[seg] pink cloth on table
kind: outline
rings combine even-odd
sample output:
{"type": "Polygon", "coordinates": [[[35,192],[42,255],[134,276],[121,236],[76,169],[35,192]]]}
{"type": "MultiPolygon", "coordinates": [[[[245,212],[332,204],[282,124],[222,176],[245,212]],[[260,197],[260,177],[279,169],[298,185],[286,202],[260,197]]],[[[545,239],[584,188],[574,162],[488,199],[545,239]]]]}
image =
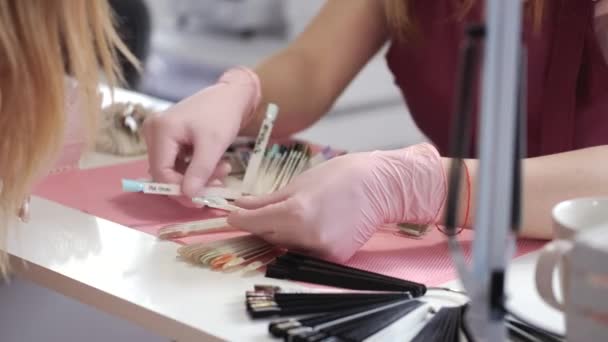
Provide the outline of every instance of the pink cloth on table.
{"type": "MultiPolygon", "coordinates": [[[[154,235],[161,226],[174,223],[205,219],[224,215],[223,212],[211,209],[195,209],[183,207],[174,201],[162,196],[122,192],[120,180],[124,178],[138,179],[147,176],[147,161],[139,161],[114,166],[83,170],[72,170],[47,177],[35,190],[35,195],[54,201],[66,206],[154,235]]],[[[351,266],[405,279],[425,283],[431,287],[457,278],[449,255],[445,237],[434,229],[421,239],[413,239],[397,236],[392,229],[381,229],[347,264],[351,266]]],[[[177,240],[181,243],[190,243],[202,241],[210,241],[235,236],[243,233],[216,233],[194,237],[177,240]]],[[[518,245],[518,255],[525,254],[541,247],[544,242],[527,240],[519,240],[518,245]]],[[[459,235],[468,259],[470,254],[473,231],[464,231],[459,235]]]]}
{"type": "MultiPolygon", "coordinates": [[[[225,216],[223,211],[206,208],[202,209],[186,208],[165,196],[123,192],[121,186],[121,179],[136,179],[146,177],[148,166],[147,161],[138,161],[113,166],[90,169],[72,169],[59,174],[50,175],[37,185],[33,194],[89,214],[103,218],[149,234],[155,235],[160,227],[170,224],[193,221],[225,216]]],[[[200,237],[194,237],[178,240],[178,242],[187,243],[235,235],[235,233],[218,233],[200,237]]]]}
{"type": "MultiPolygon", "coordinates": [[[[456,279],[457,275],[452,263],[448,248],[446,237],[436,229],[432,228],[423,238],[419,239],[406,238],[396,234],[393,230],[383,229],[376,233],[370,241],[347,263],[350,266],[391,276],[419,282],[432,287],[456,279]]],[[[529,253],[542,247],[545,242],[538,240],[519,239],[517,246],[517,256],[529,253]]],[[[463,248],[466,262],[471,260],[472,243],[474,234],[472,230],[463,230],[458,238],[463,248]]]]}

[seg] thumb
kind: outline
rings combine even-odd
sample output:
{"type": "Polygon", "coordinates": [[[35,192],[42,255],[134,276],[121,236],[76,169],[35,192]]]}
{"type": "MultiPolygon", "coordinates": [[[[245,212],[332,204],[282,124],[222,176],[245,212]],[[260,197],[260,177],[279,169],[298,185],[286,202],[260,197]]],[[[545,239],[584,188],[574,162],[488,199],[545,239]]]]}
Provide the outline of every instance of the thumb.
{"type": "Polygon", "coordinates": [[[236,199],[235,204],[237,206],[246,209],[256,209],[260,208],[286,200],[289,197],[288,192],[283,189],[269,194],[257,196],[246,196],[236,199]]]}
{"type": "Polygon", "coordinates": [[[226,218],[229,225],[236,227],[257,235],[271,235],[275,233],[277,228],[286,225],[286,219],[289,215],[289,209],[284,200],[261,208],[252,210],[242,209],[233,212],[226,218]]]}

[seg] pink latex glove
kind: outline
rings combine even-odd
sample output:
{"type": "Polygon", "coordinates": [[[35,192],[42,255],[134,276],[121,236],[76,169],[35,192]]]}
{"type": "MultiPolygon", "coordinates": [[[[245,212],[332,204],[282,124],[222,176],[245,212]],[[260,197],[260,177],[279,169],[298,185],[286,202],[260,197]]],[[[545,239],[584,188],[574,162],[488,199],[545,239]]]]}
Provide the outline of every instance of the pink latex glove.
{"type": "Polygon", "coordinates": [[[258,235],[270,242],[285,247],[315,254],[338,261],[346,261],[384,224],[397,223],[428,224],[436,221],[441,211],[446,195],[446,178],[441,159],[436,149],[430,144],[420,144],[400,150],[351,154],[335,158],[305,172],[279,191],[260,197],[245,197],[235,203],[244,209],[232,213],[227,219],[230,224],[258,235]]]}
{"type": "Polygon", "coordinates": [[[147,145],[151,176],[158,182],[181,184],[185,195],[189,197],[196,197],[208,182],[216,178],[221,178],[229,172],[229,165],[219,162],[223,154],[237,135],[241,126],[250,119],[259,103],[261,96],[260,83],[256,74],[247,68],[233,68],[223,74],[216,84],[201,91],[178,103],[160,115],[147,119],[144,124],[144,134],[147,145]],[[191,161],[183,174],[175,168],[178,157],[186,150],[192,150],[191,161]]]}

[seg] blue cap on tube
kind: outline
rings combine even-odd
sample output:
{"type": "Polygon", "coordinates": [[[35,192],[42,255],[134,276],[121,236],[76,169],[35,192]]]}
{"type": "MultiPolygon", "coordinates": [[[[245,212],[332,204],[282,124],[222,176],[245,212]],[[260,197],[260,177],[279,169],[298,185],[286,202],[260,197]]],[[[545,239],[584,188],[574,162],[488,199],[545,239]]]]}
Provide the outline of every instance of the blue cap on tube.
{"type": "Polygon", "coordinates": [[[144,189],[144,185],[142,182],[133,180],[123,179],[122,182],[122,190],[126,192],[142,192],[144,189]]]}

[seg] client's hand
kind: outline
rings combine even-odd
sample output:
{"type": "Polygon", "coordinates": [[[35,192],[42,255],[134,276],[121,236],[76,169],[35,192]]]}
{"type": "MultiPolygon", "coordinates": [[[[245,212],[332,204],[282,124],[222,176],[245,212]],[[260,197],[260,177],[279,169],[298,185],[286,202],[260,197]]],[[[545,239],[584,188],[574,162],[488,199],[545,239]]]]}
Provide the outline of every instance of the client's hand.
{"type": "Polygon", "coordinates": [[[237,135],[240,128],[252,115],[260,100],[260,87],[259,80],[253,72],[245,68],[235,68],[226,72],[217,83],[180,102],[160,115],[147,119],[144,124],[144,134],[147,145],[151,176],[158,182],[181,184],[184,194],[189,197],[196,197],[210,180],[225,176],[229,169],[226,164],[219,162],[223,154],[237,135]],[[179,157],[187,150],[191,150],[191,160],[183,174],[176,167],[179,157]]]}
{"type": "Polygon", "coordinates": [[[385,152],[358,153],[335,158],[305,172],[284,188],[274,193],[259,197],[248,197],[240,199],[236,204],[244,209],[232,213],[227,219],[230,224],[258,235],[270,242],[285,247],[318,254],[323,257],[339,261],[347,260],[367,241],[382,224],[404,222],[422,224],[435,222],[445,200],[446,190],[445,175],[440,156],[434,147],[428,144],[420,144],[405,149],[385,152]]]}

